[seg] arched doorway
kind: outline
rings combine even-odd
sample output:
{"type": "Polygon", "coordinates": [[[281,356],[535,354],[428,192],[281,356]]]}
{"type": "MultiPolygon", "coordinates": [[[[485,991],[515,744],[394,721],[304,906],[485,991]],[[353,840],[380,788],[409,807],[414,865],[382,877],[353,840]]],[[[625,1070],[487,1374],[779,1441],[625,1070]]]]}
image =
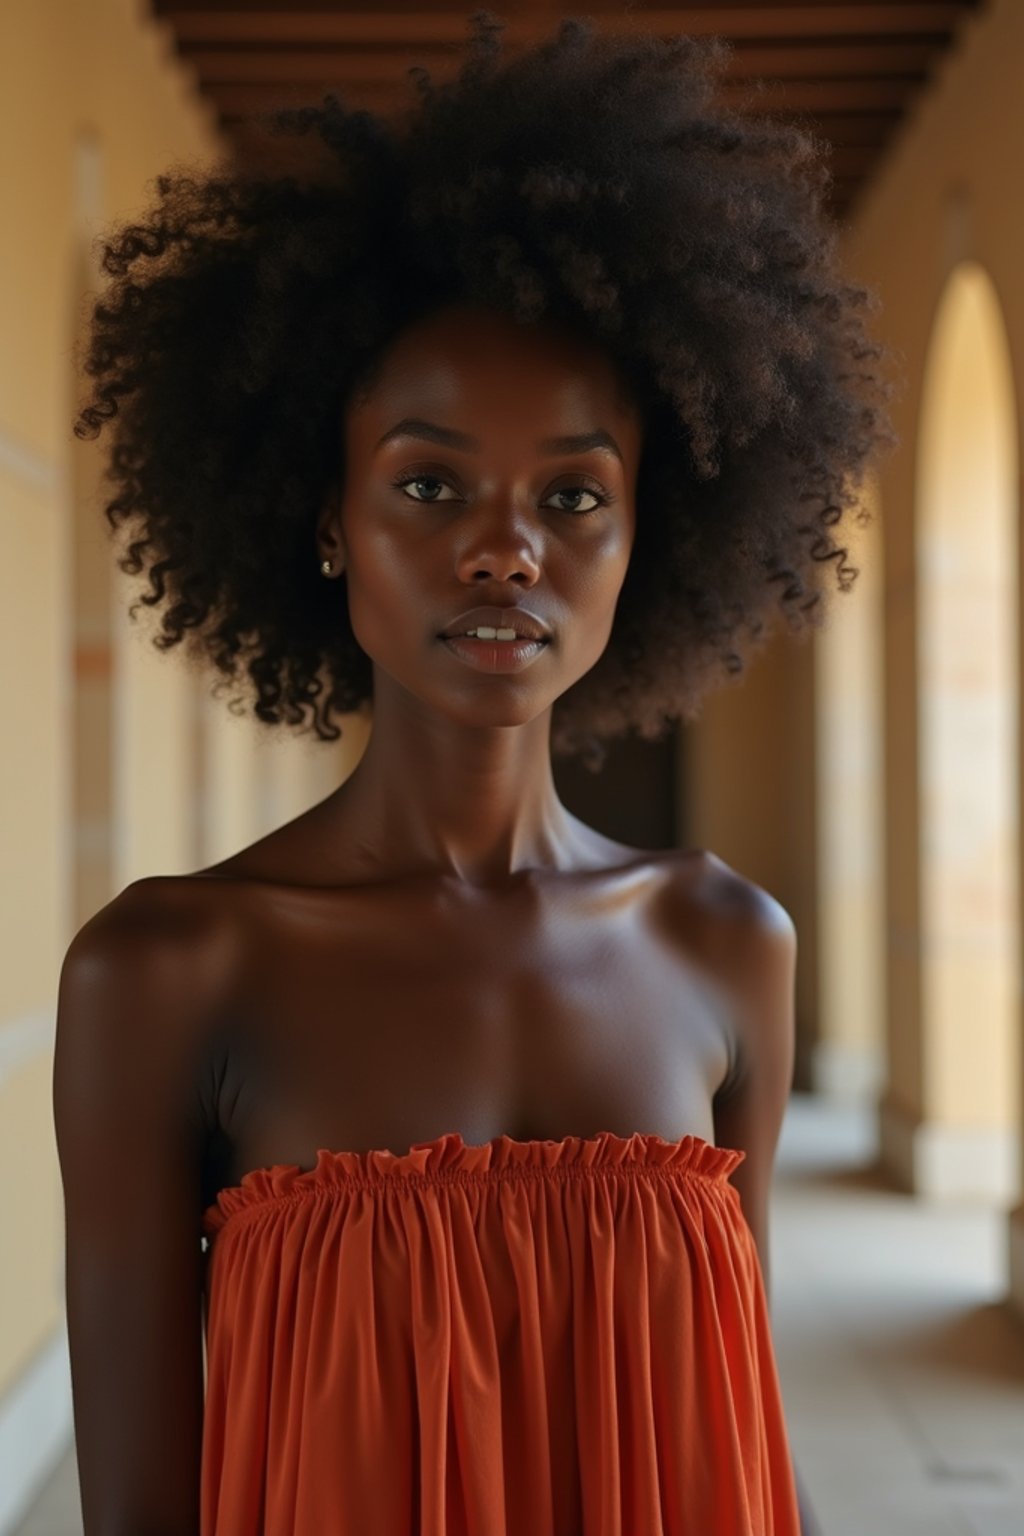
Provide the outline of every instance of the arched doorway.
{"type": "Polygon", "coordinates": [[[918,1111],[908,1139],[911,1186],[927,1195],[1011,1200],[1018,1188],[1019,1064],[1018,723],[1017,719],[1018,521],[1016,415],[1009,352],[998,298],[989,275],[977,261],[965,260],[952,271],[938,307],[925,365],[916,471],[917,672],[916,689],[918,770],[920,1028],[894,1020],[892,1075],[918,1111]]]}

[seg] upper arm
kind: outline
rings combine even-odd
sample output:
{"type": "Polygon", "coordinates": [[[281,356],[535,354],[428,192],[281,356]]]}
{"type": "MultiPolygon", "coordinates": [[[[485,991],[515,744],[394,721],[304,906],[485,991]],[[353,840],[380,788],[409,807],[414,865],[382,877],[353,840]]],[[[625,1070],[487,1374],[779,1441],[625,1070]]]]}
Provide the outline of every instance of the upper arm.
{"type": "Polygon", "coordinates": [[[196,957],[194,927],[160,881],[143,881],[130,886],[77,933],[64,957],[59,984],[53,1084],[54,1121],[64,1197],[67,1318],[77,1454],[85,1536],[187,1536],[197,1533],[203,1401],[200,1186],[204,1131],[198,1088],[198,1047],[207,965],[196,957]]]}
{"type": "Polygon", "coordinates": [[[797,930],[787,910],[771,895],[715,859],[715,876],[724,895],[717,923],[721,943],[720,972],[734,1011],[736,1046],[734,1068],[714,1099],[713,1110],[716,1143],[745,1151],[745,1159],[731,1176],[757,1247],[766,1293],[770,1293],[769,1210],[775,1154],[793,1081],[795,1061],[795,979],[797,955],[797,930]]]}

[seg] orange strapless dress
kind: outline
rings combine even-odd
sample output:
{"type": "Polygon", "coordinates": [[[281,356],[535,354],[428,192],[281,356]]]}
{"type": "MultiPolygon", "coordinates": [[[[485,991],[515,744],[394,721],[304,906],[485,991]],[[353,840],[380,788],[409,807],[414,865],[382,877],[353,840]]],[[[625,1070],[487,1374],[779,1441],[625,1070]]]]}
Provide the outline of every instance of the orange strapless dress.
{"type": "Polygon", "coordinates": [[[474,1147],[453,1131],[402,1154],[321,1150],[311,1171],[287,1164],[252,1171],[204,1211],[201,1226],[210,1243],[200,1536],[800,1536],[795,1486],[758,1251],[730,1175],[746,1154],[688,1135],[673,1143],[651,1134],[521,1142],[504,1135],[474,1147]]]}

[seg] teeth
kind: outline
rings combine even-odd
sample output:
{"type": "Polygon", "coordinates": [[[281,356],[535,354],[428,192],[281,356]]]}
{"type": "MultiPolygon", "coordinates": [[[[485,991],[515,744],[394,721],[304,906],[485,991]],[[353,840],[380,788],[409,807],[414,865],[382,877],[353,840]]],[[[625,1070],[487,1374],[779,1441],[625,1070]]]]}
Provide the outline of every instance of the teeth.
{"type": "Polygon", "coordinates": [[[486,640],[498,639],[503,640],[513,640],[520,638],[517,631],[511,628],[498,629],[482,626],[474,630],[467,631],[467,635],[486,640]]]}

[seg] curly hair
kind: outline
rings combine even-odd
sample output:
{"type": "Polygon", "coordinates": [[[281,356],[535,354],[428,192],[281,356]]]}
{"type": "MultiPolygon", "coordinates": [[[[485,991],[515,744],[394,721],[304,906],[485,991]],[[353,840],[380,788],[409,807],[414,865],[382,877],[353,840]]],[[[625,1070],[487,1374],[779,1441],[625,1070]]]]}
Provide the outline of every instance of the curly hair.
{"type": "Polygon", "coordinates": [[[775,615],[797,633],[821,626],[828,566],[844,592],[858,573],[831,534],[848,508],[868,519],[856,490],[874,453],[898,444],[885,408],[893,387],[873,368],[888,350],[866,333],[862,311],[879,307],[872,291],[846,283],[836,268],[837,234],[821,209],[830,178],[826,145],[800,124],[729,111],[714,95],[732,46],[720,37],[599,36],[588,18],[562,18],[555,35],[513,57],[502,54],[502,21],[486,9],[471,14],[469,43],[454,80],[439,85],[415,65],[416,103],[389,117],[351,109],[332,91],[317,105],[261,115],[266,156],[246,166],[227,155],[210,170],[182,163],[156,178],[158,200],[145,215],[102,236],[102,269],[113,278],[92,308],[84,370],[98,382],[73,424],[76,437],[92,437],[116,417],[106,473],[117,492],[104,509],[112,530],[131,525],[121,570],[149,576],[141,603],[164,606],[157,648],[176,646],[243,686],[230,704],[272,724],[309,725],[323,741],[341,735],[330,711],[353,711],[372,698],[372,666],[318,571],[313,534],[319,508],[344,484],[342,416],[401,329],[446,301],[483,302],[526,324],[558,320],[605,349],[644,410],[634,543],[607,648],[595,666],[552,705],[551,751],[601,767],[608,739],[630,730],[656,740],[674,719],[692,720],[713,681],[742,671],[775,615]]]}

